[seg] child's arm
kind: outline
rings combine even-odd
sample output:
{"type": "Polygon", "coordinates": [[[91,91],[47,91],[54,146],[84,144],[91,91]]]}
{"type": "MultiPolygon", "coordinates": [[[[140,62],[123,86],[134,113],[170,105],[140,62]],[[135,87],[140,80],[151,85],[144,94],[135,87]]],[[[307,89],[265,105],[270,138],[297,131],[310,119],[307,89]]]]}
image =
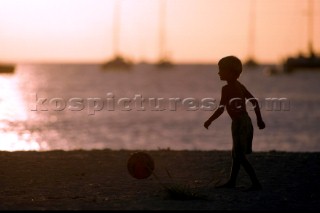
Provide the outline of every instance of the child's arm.
{"type": "Polygon", "coordinates": [[[208,120],[204,123],[204,126],[207,130],[208,128],[212,122],[220,116],[224,111],[225,106],[227,101],[226,98],[225,91],[225,87],[223,87],[222,90],[221,100],[218,108],[208,120]]]}
{"type": "Polygon", "coordinates": [[[259,104],[258,102],[250,92],[244,87],[245,97],[251,102],[254,107],[254,109],[256,116],[257,120],[257,124],[259,128],[259,129],[263,129],[265,128],[265,124],[262,118],[260,110],[259,104]]]}
{"type": "Polygon", "coordinates": [[[225,106],[221,105],[219,107],[209,119],[204,123],[204,126],[207,130],[208,128],[212,122],[220,116],[224,111],[224,107],[225,106]]]}

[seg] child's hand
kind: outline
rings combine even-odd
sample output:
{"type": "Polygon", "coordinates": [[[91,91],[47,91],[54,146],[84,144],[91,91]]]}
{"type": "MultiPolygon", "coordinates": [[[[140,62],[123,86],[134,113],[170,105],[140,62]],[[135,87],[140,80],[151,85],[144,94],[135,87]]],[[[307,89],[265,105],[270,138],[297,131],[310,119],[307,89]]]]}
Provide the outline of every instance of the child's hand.
{"type": "Polygon", "coordinates": [[[212,121],[207,120],[204,124],[204,126],[207,130],[209,126],[210,126],[211,122],[212,121]]]}
{"type": "Polygon", "coordinates": [[[257,124],[259,128],[260,129],[264,129],[265,127],[265,122],[264,124],[263,120],[258,120],[257,124]]]}

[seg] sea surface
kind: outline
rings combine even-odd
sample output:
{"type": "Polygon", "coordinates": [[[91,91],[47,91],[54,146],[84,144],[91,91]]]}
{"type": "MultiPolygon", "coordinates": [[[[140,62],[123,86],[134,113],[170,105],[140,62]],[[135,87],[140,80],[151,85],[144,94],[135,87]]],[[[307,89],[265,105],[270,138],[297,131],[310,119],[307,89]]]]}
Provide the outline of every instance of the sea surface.
{"type": "MultiPolygon", "coordinates": [[[[163,70],[147,64],[135,65],[131,71],[106,71],[101,69],[100,65],[41,65],[19,64],[14,74],[0,74],[0,150],[8,151],[27,150],[36,150],[40,151],[60,149],[64,150],[87,149],[141,149],[145,150],[160,149],[185,150],[230,150],[232,142],[231,133],[231,121],[226,112],[213,123],[207,131],[202,125],[212,114],[220,101],[221,87],[226,83],[219,79],[217,65],[177,65],[172,68],[163,70]]],[[[245,69],[239,79],[259,101],[262,115],[266,125],[265,130],[259,130],[256,124],[256,117],[249,102],[247,108],[255,128],[253,144],[253,151],[266,151],[275,150],[280,151],[309,152],[320,151],[320,83],[320,71],[298,71],[291,74],[282,74],[269,76],[264,73],[264,66],[251,69],[245,69]]]]}

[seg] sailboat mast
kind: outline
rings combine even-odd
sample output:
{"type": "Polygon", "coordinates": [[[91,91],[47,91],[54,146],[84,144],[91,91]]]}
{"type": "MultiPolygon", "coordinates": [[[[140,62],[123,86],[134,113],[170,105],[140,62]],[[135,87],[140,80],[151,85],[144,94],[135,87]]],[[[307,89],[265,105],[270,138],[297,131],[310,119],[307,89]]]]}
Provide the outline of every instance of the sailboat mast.
{"type": "Polygon", "coordinates": [[[249,27],[248,44],[248,53],[249,59],[252,59],[254,55],[255,37],[255,17],[256,19],[255,8],[256,2],[255,0],[251,0],[250,3],[250,10],[249,23],[249,27]]]}
{"type": "Polygon", "coordinates": [[[114,23],[113,29],[114,27],[113,34],[113,52],[115,56],[118,56],[119,54],[119,45],[120,27],[120,20],[121,4],[121,0],[115,0],[114,15],[114,23]]]}
{"type": "Polygon", "coordinates": [[[308,22],[308,41],[309,39],[308,44],[309,52],[312,56],[313,52],[314,54],[313,49],[313,0],[309,0],[308,5],[309,3],[308,13],[309,17],[308,22]]]}
{"type": "Polygon", "coordinates": [[[166,31],[165,33],[165,28],[166,22],[165,24],[166,10],[166,0],[159,0],[160,5],[159,14],[159,58],[161,59],[165,58],[165,41],[165,37],[166,31]]]}

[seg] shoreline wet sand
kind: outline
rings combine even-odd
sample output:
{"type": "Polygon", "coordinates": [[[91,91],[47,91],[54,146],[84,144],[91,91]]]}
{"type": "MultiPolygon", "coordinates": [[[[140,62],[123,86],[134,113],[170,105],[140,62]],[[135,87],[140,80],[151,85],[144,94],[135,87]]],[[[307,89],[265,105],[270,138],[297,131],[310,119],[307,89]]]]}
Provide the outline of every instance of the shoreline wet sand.
{"type": "Polygon", "coordinates": [[[304,153],[280,152],[275,151],[267,152],[257,152],[248,156],[263,186],[263,191],[246,192],[242,190],[250,186],[250,179],[241,167],[236,189],[215,189],[215,184],[226,180],[230,171],[231,159],[229,151],[185,151],[163,150],[146,151],[155,161],[155,173],[159,178],[161,183],[153,175],[146,179],[138,180],[130,176],[127,169],[127,161],[130,155],[139,150],[98,150],[86,151],[82,150],[68,151],[57,151],[44,152],[28,151],[8,152],[0,151],[0,210],[260,210],[264,211],[273,210],[320,210],[320,153],[316,152],[304,153]],[[177,200],[169,196],[161,184],[168,185],[173,182],[190,186],[193,192],[206,198],[204,199],[177,200]],[[166,169],[171,173],[172,179],[168,176],[166,169]]]}

